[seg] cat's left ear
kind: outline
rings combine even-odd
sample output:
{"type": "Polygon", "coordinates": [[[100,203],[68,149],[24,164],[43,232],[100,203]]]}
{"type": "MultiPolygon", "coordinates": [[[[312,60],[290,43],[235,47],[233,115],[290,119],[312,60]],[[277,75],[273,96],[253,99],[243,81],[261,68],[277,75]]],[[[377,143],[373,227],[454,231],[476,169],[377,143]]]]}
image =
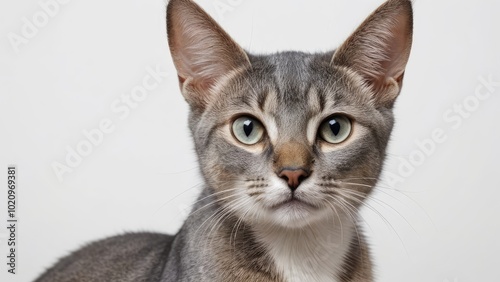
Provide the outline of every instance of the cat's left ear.
{"type": "Polygon", "coordinates": [[[168,40],[172,56],[178,75],[182,93],[192,108],[202,109],[210,102],[214,86],[232,71],[250,66],[250,62],[246,53],[204,10],[191,0],[170,0],[167,9],[167,24],[168,40]]]}
{"type": "Polygon", "coordinates": [[[409,56],[412,43],[413,17],[411,0],[389,0],[381,6],[363,22],[360,26],[333,55],[332,63],[337,66],[344,66],[358,73],[372,90],[376,101],[385,106],[392,106],[401,89],[405,69],[409,56]]]}

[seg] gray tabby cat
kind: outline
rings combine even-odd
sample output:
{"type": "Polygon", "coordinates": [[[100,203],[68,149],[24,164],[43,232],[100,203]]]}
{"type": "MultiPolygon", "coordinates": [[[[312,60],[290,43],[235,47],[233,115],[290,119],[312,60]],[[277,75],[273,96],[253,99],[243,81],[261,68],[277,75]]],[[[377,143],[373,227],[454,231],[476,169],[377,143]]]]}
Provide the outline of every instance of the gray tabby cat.
{"type": "Polygon", "coordinates": [[[181,91],[190,106],[189,126],[193,137],[205,186],[190,215],[176,236],[140,233],[123,235],[96,242],[64,258],[36,281],[152,281],[373,281],[371,261],[367,244],[357,223],[357,212],[376,183],[381,171],[393,123],[393,105],[400,91],[412,41],[412,6],[409,0],[390,0],[377,9],[340,48],[332,52],[317,54],[286,52],[269,55],[254,55],[246,52],[208,15],[191,0],[171,0],[167,9],[168,42],[178,74],[181,91]]]}

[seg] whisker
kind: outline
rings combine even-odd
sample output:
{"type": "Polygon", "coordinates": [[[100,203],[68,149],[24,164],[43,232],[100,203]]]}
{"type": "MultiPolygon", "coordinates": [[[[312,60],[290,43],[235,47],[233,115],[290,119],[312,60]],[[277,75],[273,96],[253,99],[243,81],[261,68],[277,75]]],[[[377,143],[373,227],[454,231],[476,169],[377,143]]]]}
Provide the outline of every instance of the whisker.
{"type": "Polygon", "coordinates": [[[160,205],[153,213],[154,216],[157,212],[158,212],[168,204],[172,202],[172,201],[186,193],[191,190],[195,188],[197,188],[202,185],[204,184],[202,183],[198,183],[178,194],[166,202],[160,205]]]}
{"type": "MultiPolygon", "coordinates": [[[[215,212],[206,219],[203,222],[198,228],[195,233],[196,235],[199,230],[207,221],[212,219],[212,220],[222,212],[224,212],[227,208],[227,206],[222,206],[224,207],[219,207],[215,212]]],[[[217,200],[216,202],[212,202],[206,205],[207,206],[214,204],[218,204],[217,200]]],[[[235,200],[231,200],[230,203],[234,201],[238,201],[242,199],[237,199],[235,200]]],[[[230,196],[224,198],[228,198],[237,195],[232,195],[230,196]]],[[[199,209],[195,212],[197,212],[201,209],[199,209]]]]}
{"type": "MultiPolygon", "coordinates": [[[[401,190],[395,189],[389,186],[385,187],[379,184],[371,186],[370,187],[372,188],[376,187],[376,190],[384,193],[401,202],[402,203],[400,200],[391,195],[386,191],[382,190],[385,189],[390,191],[394,191],[399,193],[411,201],[421,209],[427,216],[431,221],[432,223],[432,220],[426,211],[415,200],[409,196],[405,194],[403,190],[401,190]]],[[[355,185],[359,185],[367,187],[368,187],[370,186],[362,183],[344,182],[344,184],[355,185]]]]}
{"type": "MultiPolygon", "coordinates": [[[[344,189],[338,193],[344,194],[342,196],[346,198],[350,199],[368,208],[376,214],[384,221],[387,226],[391,228],[394,233],[395,233],[404,249],[407,255],[409,254],[407,250],[401,237],[392,224],[377,210],[369,204],[366,202],[361,200],[361,199],[354,197],[357,196],[359,197],[359,194],[352,193],[350,192],[355,192],[353,191],[345,189],[344,189]],[[347,195],[342,193],[347,192],[347,195]]],[[[363,195],[362,197],[364,198],[367,196],[363,195]]]]}
{"type": "MultiPolygon", "coordinates": [[[[343,236],[343,226],[341,218],[339,213],[335,207],[335,205],[331,203],[328,204],[333,208],[333,210],[339,221],[341,232],[341,239],[342,243],[344,239],[343,236]]],[[[330,195],[326,195],[328,196],[334,200],[336,199],[332,196],[330,195]]]]}
{"type": "Polygon", "coordinates": [[[205,205],[197,209],[196,211],[193,211],[189,214],[192,215],[193,215],[206,208],[212,205],[217,204],[221,204],[218,202],[221,202],[227,199],[238,196],[240,195],[234,194],[227,196],[222,198],[216,199],[205,205]]]}
{"type": "Polygon", "coordinates": [[[225,218],[229,217],[234,210],[237,210],[238,206],[243,206],[248,203],[251,200],[247,198],[248,199],[240,199],[232,202],[226,206],[226,209],[224,213],[220,216],[214,225],[212,225],[212,229],[209,232],[207,237],[211,239],[209,246],[211,246],[213,239],[213,237],[211,238],[211,235],[216,228],[225,221],[225,218]]]}
{"type": "MultiPolygon", "coordinates": [[[[404,216],[396,209],[387,203],[381,200],[376,198],[373,194],[369,194],[371,195],[367,195],[367,198],[371,198],[372,199],[381,205],[389,207],[389,208],[400,216],[412,229],[415,233],[415,234],[419,234],[416,230],[404,216]]],[[[402,204],[404,204],[401,200],[392,195],[385,191],[379,190],[381,192],[394,199],[402,204]]],[[[365,186],[364,184],[354,183],[350,183],[344,182],[345,184],[354,185],[358,185],[365,186]]],[[[419,206],[414,200],[407,196],[412,201],[419,206]]],[[[425,214],[430,217],[425,210],[424,211],[425,214]]],[[[348,190],[348,191],[353,192],[352,190],[348,190]]],[[[346,189],[344,188],[339,188],[342,189],[346,189]]]]}
{"type": "Polygon", "coordinates": [[[350,178],[336,179],[334,179],[338,181],[342,181],[342,182],[346,180],[350,181],[351,180],[378,180],[378,178],[368,177],[357,177],[355,178],[350,178]]]}
{"type": "Polygon", "coordinates": [[[226,189],[221,191],[215,192],[210,192],[210,194],[200,199],[198,199],[192,204],[194,205],[202,201],[211,197],[213,197],[222,194],[234,191],[240,190],[240,188],[238,187],[236,188],[226,189]]]}
{"type": "MultiPolygon", "coordinates": [[[[234,238],[233,242],[234,244],[234,248],[236,248],[236,239],[238,230],[241,224],[248,213],[255,207],[256,203],[254,202],[243,214],[237,221],[231,232],[230,240],[232,238],[233,230],[235,231],[234,234],[234,238]],[[236,229],[236,230],[233,229],[237,228],[236,229]]],[[[231,240],[230,241],[231,243],[231,240]]]]}
{"type": "MultiPolygon", "coordinates": [[[[334,196],[328,196],[333,200],[338,204],[339,204],[339,208],[343,210],[345,213],[353,222],[354,227],[359,245],[361,245],[362,244],[359,232],[356,224],[357,220],[355,214],[357,214],[356,210],[351,210],[341,202],[342,198],[332,197],[334,196]],[[345,206],[345,210],[344,208],[345,206]]],[[[341,240],[343,241],[343,234],[341,240]]]]}

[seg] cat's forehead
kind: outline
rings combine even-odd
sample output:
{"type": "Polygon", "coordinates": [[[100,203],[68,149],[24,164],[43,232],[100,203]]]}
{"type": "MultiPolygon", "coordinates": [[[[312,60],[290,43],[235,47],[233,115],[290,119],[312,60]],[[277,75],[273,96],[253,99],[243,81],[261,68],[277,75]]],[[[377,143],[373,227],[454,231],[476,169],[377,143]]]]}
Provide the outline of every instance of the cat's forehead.
{"type": "Polygon", "coordinates": [[[280,86],[286,89],[286,87],[293,88],[299,88],[304,87],[310,82],[311,74],[311,67],[310,65],[314,58],[313,55],[300,52],[283,52],[263,57],[261,63],[269,65],[273,68],[272,76],[276,79],[276,83],[280,86]]]}
{"type": "Polygon", "coordinates": [[[261,103],[270,106],[269,108],[277,112],[293,112],[297,115],[303,114],[308,116],[312,112],[322,111],[327,106],[353,104],[352,98],[345,94],[352,92],[353,84],[347,75],[332,66],[330,61],[333,52],[318,54],[314,54],[291,51],[262,56],[249,56],[252,63],[252,70],[245,79],[245,88],[250,88],[250,93],[244,95],[249,95],[261,103]]]}
{"type": "Polygon", "coordinates": [[[285,96],[296,96],[307,91],[313,84],[318,83],[325,79],[320,77],[323,70],[319,70],[322,66],[325,67],[328,63],[324,56],[300,52],[288,51],[290,52],[282,52],[270,55],[260,56],[249,56],[252,63],[252,68],[259,77],[268,78],[263,80],[264,83],[273,84],[277,90],[285,96]]]}

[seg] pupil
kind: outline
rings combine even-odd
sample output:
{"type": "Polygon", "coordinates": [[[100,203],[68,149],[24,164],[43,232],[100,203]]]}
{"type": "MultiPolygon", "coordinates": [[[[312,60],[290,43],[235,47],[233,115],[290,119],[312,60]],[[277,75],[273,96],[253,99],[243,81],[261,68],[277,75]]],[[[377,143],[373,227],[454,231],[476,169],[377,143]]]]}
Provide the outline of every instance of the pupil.
{"type": "Polygon", "coordinates": [[[329,121],[329,125],[332,132],[336,137],[339,134],[341,127],[339,122],[338,122],[334,119],[333,119],[329,121]]]}
{"type": "Polygon", "coordinates": [[[249,137],[251,134],[253,130],[253,122],[251,120],[247,120],[242,124],[244,124],[243,127],[244,132],[247,137],[249,137]]]}

